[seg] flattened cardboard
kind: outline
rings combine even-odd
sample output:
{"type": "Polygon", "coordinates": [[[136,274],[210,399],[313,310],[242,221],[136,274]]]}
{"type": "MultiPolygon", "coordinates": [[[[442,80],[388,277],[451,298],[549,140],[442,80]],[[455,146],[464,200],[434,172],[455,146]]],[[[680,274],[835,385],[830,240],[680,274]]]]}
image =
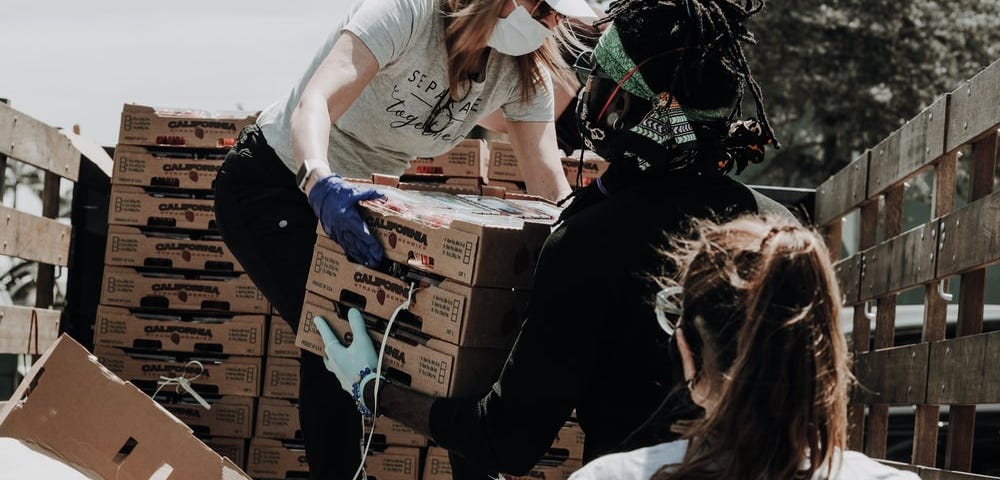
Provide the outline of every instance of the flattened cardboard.
{"type": "Polygon", "coordinates": [[[432,158],[418,158],[412,161],[409,167],[404,171],[404,175],[419,177],[443,178],[452,177],[486,179],[487,165],[489,161],[489,149],[484,139],[466,139],[447,152],[432,158]]]}
{"type": "MultiPolygon", "coordinates": [[[[530,292],[519,290],[482,287],[471,287],[446,279],[435,286],[424,282],[415,292],[408,313],[401,314],[397,321],[423,333],[458,345],[506,348],[512,345],[524,317],[530,292]]],[[[355,306],[377,317],[388,319],[396,308],[407,300],[410,285],[405,281],[349,261],[334,242],[325,236],[318,236],[306,288],[331,300],[355,306]]]]}
{"type": "Polygon", "coordinates": [[[105,267],[102,288],[101,304],[121,307],[171,309],[190,311],[195,310],[210,312],[266,314],[270,308],[268,302],[246,274],[241,274],[235,277],[187,278],[158,277],[127,267],[105,267]]]}
{"type": "Polygon", "coordinates": [[[369,479],[374,480],[418,480],[420,472],[420,449],[411,447],[389,446],[383,450],[374,452],[370,451],[365,461],[365,471],[369,479]]]}
{"type": "Polygon", "coordinates": [[[292,443],[286,443],[279,440],[260,438],[255,438],[250,441],[250,449],[247,461],[247,473],[256,478],[306,478],[309,470],[304,449],[300,446],[292,443]]]}
{"type": "Polygon", "coordinates": [[[518,160],[510,143],[499,141],[494,141],[489,146],[490,152],[490,156],[488,172],[487,176],[491,184],[496,180],[512,182],[524,182],[525,179],[521,170],[519,167],[518,160]]]}
{"type": "Polygon", "coordinates": [[[188,396],[176,398],[172,401],[165,401],[157,398],[158,403],[191,428],[199,437],[212,436],[243,438],[250,438],[253,433],[252,429],[255,416],[255,398],[228,395],[212,399],[206,399],[211,405],[211,409],[206,409],[188,396]]]}
{"type": "Polygon", "coordinates": [[[423,473],[422,480],[452,480],[452,471],[447,449],[439,447],[433,446],[428,448],[423,473]]]}
{"type": "Polygon", "coordinates": [[[162,192],[148,193],[143,187],[127,186],[112,186],[108,215],[108,223],[112,225],[143,226],[199,230],[217,230],[214,209],[214,200],[207,198],[188,198],[167,196],[162,192]]]}
{"type": "Polygon", "coordinates": [[[218,455],[191,434],[191,430],[131,384],[124,382],[102,366],[80,345],[64,334],[35,364],[12,397],[12,403],[0,416],[0,436],[16,438],[42,447],[78,470],[100,478],[135,479],[250,479],[233,462],[218,455]]]}
{"type": "MultiPolygon", "coordinates": [[[[395,325],[386,346],[386,353],[383,359],[383,374],[396,382],[406,384],[418,391],[437,396],[452,396],[479,395],[488,389],[498,374],[507,356],[507,350],[469,347],[462,347],[432,338],[422,338],[395,325]]],[[[342,342],[346,344],[350,328],[348,322],[340,317],[333,302],[307,291],[296,344],[305,350],[324,356],[323,342],[311,319],[317,315],[325,319],[342,342]]],[[[369,333],[377,349],[384,334],[369,327],[369,333]]]]}
{"type": "Polygon", "coordinates": [[[301,350],[295,345],[295,333],[287,322],[279,314],[272,314],[270,321],[269,335],[267,342],[267,357],[276,357],[299,358],[301,354],[301,350]]]}
{"type": "Polygon", "coordinates": [[[224,156],[220,152],[205,158],[204,154],[198,155],[191,153],[165,149],[153,150],[145,147],[126,145],[120,145],[115,148],[114,157],[114,172],[111,181],[113,185],[127,185],[205,190],[211,190],[218,168],[222,165],[224,156]]]}
{"type": "Polygon", "coordinates": [[[148,318],[124,308],[101,305],[97,310],[94,332],[94,345],[99,346],[159,350],[257,356],[263,355],[266,320],[265,315],[240,315],[218,321],[195,321],[178,319],[168,320],[148,318]]]}
{"type": "Polygon", "coordinates": [[[533,270],[542,246],[550,231],[549,225],[525,221],[521,229],[477,225],[460,220],[453,220],[449,227],[434,227],[402,216],[374,210],[361,203],[361,210],[372,233],[382,244],[386,258],[420,270],[446,277],[467,285],[529,289],[533,282],[533,270]]]}
{"type": "Polygon", "coordinates": [[[124,145],[189,147],[200,148],[227,148],[233,146],[240,131],[246,126],[255,123],[257,113],[245,112],[204,112],[195,110],[167,109],[125,103],[123,107],[118,143],[124,145]]]}
{"type": "MultiPolygon", "coordinates": [[[[375,420],[375,433],[372,438],[373,444],[380,445],[408,446],[413,447],[426,447],[428,444],[428,438],[421,434],[397,421],[390,418],[382,416],[375,420]]],[[[367,417],[363,419],[364,421],[364,426],[365,440],[372,429],[372,419],[367,417]]]]}
{"type": "Polygon", "coordinates": [[[293,400],[262,397],[259,401],[255,432],[257,437],[284,440],[295,440],[302,441],[302,434],[299,421],[299,408],[297,402],[293,400]]]}
{"type": "Polygon", "coordinates": [[[215,240],[192,240],[181,238],[168,238],[146,235],[139,228],[116,225],[110,225],[108,231],[105,258],[105,265],[136,267],[156,267],[210,271],[243,272],[244,270],[224,242],[215,240]]]}
{"type": "Polygon", "coordinates": [[[299,395],[300,375],[300,361],[294,358],[268,357],[266,360],[266,364],[263,382],[263,396],[267,397],[283,399],[298,399],[299,395]]]}
{"type": "MultiPolygon", "coordinates": [[[[116,348],[96,347],[95,354],[106,368],[122,378],[147,390],[155,390],[162,377],[186,377],[196,392],[220,395],[231,395],[255,397],[260,393],[261,358],[257,357],[234,356],[211,358],[201,355],[196,357],[203,367],[188,362],[188,357],[174,356],[166,354],[156,355],[163,358],[150,358],[149,354],[144,354],[137,352],[126,352],[116,348]]],[[[167,386],[172,391],[184,391],[172,386],[167,386]]]]}

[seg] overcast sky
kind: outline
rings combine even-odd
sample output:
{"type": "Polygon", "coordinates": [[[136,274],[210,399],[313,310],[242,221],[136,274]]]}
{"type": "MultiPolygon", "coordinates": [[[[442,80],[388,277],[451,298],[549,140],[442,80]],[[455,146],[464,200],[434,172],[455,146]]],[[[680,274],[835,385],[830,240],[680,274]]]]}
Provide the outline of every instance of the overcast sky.
{"type": "Polygon", "coordinates": [[[256,111],[286,94],[301,75],[316,50],[353,0],[293,0],[289,1],[239,0],[178,0],[162,1],[134,0],[3,0],[0,10],[0,98],[8,98],[14,108],[52,126],[68,128],[79,123],[83,135],[104,146],[116,145],[122,104],[136,103],[154,106],[231,110],[239,107],[256,111]]]}

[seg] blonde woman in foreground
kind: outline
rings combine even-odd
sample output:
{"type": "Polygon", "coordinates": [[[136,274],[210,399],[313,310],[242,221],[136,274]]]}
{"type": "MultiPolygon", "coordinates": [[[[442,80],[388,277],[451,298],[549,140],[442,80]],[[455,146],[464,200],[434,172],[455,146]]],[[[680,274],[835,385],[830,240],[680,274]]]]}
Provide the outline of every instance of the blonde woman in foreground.
{"type": "Polygon", "coordinates": [[[828,252],[821,238],[806,228],[773,218],[743,217],[726,224],[700,224],[695,240],[680,242],[680,248],[667,256],[679,266],[681,286],[663,290],[657,297],[657,317],[664,329],[674,336],[692,401],[704,408],[706,415],[695,423],[682,440],[598,458],[571,476],[570,480],[607,479],[679,480],[684,479],[918,479],[917,475],[885,466],[857,452],[846,451],[846,402],[850,377],[845,340],[838,329],[839,295],[828,252]]]}

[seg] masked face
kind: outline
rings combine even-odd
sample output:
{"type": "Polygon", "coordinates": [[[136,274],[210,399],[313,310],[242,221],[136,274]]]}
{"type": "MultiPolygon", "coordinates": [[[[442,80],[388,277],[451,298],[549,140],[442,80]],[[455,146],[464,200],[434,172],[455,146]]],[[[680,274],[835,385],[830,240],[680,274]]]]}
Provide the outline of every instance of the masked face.
{"type": "Polygon", "coordinates": [[[652,107],[649,101],[633,95],[618,87],[618,83],[597,69],[593,69],[584,87],[578,94],[576,109],[577,125],[584,142],[588,148],[609,161],[613,161],[624,157],[648,156],[657,151],[661,152],[663,148],[646,138],[629,130],[638,124],[652,107]]]}
{"type": "Polygon", "coordinates": [[[526,8],[515,3],[515,9],[507,17],[499,18],[487,43],[491,47],[501,53],[512,56],[520,56],[534,51],[543,45],[545,41],[552,33],[550,29],[540,22],[532,17],[526,8]]]}

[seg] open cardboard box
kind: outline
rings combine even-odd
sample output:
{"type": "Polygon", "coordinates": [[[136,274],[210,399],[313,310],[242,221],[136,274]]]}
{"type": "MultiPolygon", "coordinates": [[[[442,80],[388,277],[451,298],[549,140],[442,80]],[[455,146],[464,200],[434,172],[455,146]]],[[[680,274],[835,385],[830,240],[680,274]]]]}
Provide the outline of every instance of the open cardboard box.
{"type": "Polygon", "coordinates": [[[250,479],[233,462],[217,454],[194,436],[189,428],[133,385],[123,381],[98,363],[96,359],[70,337],[63,335],[34,365],[0,415],[0,436],[15,438],[38,446],[65,463],[94,478],[183,480],[194,479],[250,479]]]}
{"type": "MultiPolygon", "coordinates": [[[[508,348],[512,345],[524,317],[530,292],[523,290],[468,286],[445,278],[439,282],[423,281],[415,291],[409,311],[400,315],[398,321],[413,329],[457,345],[508,348]]],[[[406,301],[410,288],[407,282],[396,277],[349,261],[334,241],[324,236],[318,236],[306,288],[326,298],[357,307],[376,317],[388,319],[397,307],[406,301]]]]}
{"type": "MultiPolygon", "coordinates": [[[[383,359],[383,374],[399,383],[406,384],[416,390],[435,396],[453,396],[478,395],[489,389],[507,357],[507,349],[462,347],[447,342],[406,331],[404,327],[394,325],[386,346],[386,353],[383,359]]],[[[305,350],[323,356],[324,346],[322,339],[313,322],[315,315],[326,319],[331,328],[344,344],[349,344],[351,336],[349,323],[338,314],[338,306],[333,302],[307,291],[296,343],[305,350]]],[[[369,324],[369,333],[377,350],[384,335],[369,324]]]]}

